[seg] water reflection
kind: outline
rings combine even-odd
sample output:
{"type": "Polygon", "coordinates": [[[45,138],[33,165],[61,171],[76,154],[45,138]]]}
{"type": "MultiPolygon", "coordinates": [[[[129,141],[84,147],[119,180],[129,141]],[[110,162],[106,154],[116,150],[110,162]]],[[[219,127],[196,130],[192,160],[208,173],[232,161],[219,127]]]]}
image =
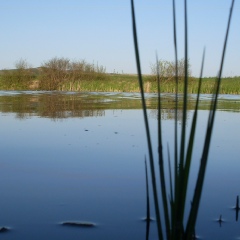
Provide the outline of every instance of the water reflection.
{"type": "Polygon", "coordinates": [[[225,221],[222,219],[222,215],[220,215],[219,219],[216,221],[218,222],[220,227],[223,225],[221,224],[225,221]]]}
{"type": "MultiPolygon", "coordinates": [[[[8,231],[4,236],[4,240],[31,239],[37,240],[48,239],[70,240],[87,239],[112,239],[116,240],[129,239],[157,239],[156,221],[139,221],[143,215],[155,217],[153,208],[146,214],[146,195],[143,157],[147,152],[140,97],[138,94],[86,93],[32,92],[0,92],[0,109],[1,115],[0,142],[1,150],[0,173],[1,204],[0,232],[8,231]],[[97,223],[96,228],[86,227],[86,223],[97,223]],[[50,121],[50,120],[64,119],[64,121],[50,121]],[[63,225],[58,223],[67,223],[63,225]]],[[[237,220],[239,211],[238,194],[240,178],[239,173],[239,131],[237,127],[240,121],[239,106],[239,97],[234,96],[221,99],[218,106],[222,111],[218,111],[215,126],[203,196],[200,208],[196,232],[205,239],[229,239],[229,235],[236,236],[240,234],[237,220]],[[220,213],[223,219],[230,220],[220,228],[218,222],[220,213]]],[[[163,97],[163,138],[165,143],[169,142],[170,153],[174,134],[173,129],[174,96],[166,94],[163,97]]],[[[193,190],[201,145],[203,141],[205,124],[209,112],[200,110],[191,180],[189,184],[189,193],[193,190]]],[[[150,117],[150,125],[155,152],[157,148],[156,117],[156,94],[147,94],[147,100],[150,117]]],[[[209,109],[209,102],[210,96],[201,96],[201,109],[209,109]]],[[[191,109],[195,100],[194,96],[189,96],[189,116],[191,120],[192,113],[191,109]]],[[[150,189],[150,206],[153,206],[151,188],[150,189]]],[[[193,199],[190,194],[187,199],[193,199]]],[[[178,117],[181,118],[181,110],[178,117]]],[[[167,159],[167,151],[164,158],[167,159]]]]}
{"type": "Polygon", "coordinates": [[[240,211],[239,202],[239,196],[237,196],[236,201],[236,207],[235,205],[234,209],[236,213],[235,217],[236,223],[238,221],[239,209],[240,211]]]}
{"type": "MultiPolygon", "coordinates": [[[[23,92],[9,91],[0,91],[0,112],[7,113],[15,113],[17,118],[21,119],[28,118],[32,116],[37,116],[46,118],[57,119],[71,118],[78,117],[82,118],[87,117],[100,117],[105,115],[105,110],[114,109],[142,109],[140,95],[136,93],[87,93],[65,92],[35,92],[27,91],[23,92]]],[[[228,111],[240,111],[240,96],[221,95],[219,100],[218,107],[219,110],[228,111]]],[[[174,119],[174,110],[175,102],[173,94],[162,94],[162,119],[174,119]]],[[[150,117],[157,118],[157,94],[146,94],[146,103],[149,110],[150,108],[150,117]]],[[[200,110],[209,110],[211,95],[203,95],[200,100],[200,110]]],[[[189,98],[188,110],[194,109],[196,97],[195,95],[190,95],[189,98]]],[[[182,97],[180,94],[179,99],[180,110],[178,113],[178,120],[182,119],[181,105],[182,101],[182,97]]]]}

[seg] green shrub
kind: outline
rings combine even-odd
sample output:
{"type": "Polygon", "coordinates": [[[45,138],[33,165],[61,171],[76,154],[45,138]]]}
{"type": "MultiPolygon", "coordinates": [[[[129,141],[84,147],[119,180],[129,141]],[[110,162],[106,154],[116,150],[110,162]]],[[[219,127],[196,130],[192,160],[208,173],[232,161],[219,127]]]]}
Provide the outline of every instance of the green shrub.
{"type": "Polygon", "coordinates": [[[71,61],[67,58],[59,58],[55,57],[46,62],[41,66],[41,70],[39,80],[39,88],[43,90],[56,90],[67,84],[73,84],[77,81],[89,80],[93,81],[94,80],[104,80],[107,76],[105,68],[102,66],[95,66],[94,64],[90,64],[83,60],[81,61],[71,61]]]}
{"type": "Polygon", "coordinates": [[[21,60],[17,61],[15,65],[16,69],[10,69],[12,70],[5,69],[1,71],[1,84],[4,88],[9,89],[28,89],[28,88],[32,81],[33,80],[36,78],[36,73],[33,71],[32,70],[26,60],[20,59],[21,60]]]}

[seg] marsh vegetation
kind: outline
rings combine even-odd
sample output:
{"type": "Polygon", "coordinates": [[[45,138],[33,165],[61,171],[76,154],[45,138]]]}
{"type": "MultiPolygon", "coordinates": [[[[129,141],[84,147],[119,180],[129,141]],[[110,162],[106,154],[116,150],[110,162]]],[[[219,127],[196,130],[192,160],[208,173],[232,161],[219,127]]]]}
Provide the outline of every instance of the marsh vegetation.
{"type": "MultiPolygon", "coordinates": [[[[118,74],[107,74],[104,67],[82,61],[72,61],[66,58],[53,58],[43,63],[40,68],[33,68],[24,60],[17,61],[15,70],[1,70],[0,88],[8,90],[0,92],[0,113],[3,127],[0,129],[2,158],[0,171],[2,195],[1,200],[2,210],[0,222],[0,232],[5,234],[6,239],[63,239],[140,239],[146,236],[146,240],[150,239],[187,240],[197,239],[199,235],[213,239],[227,239],[233,235],[239,237],[238,215],[239,207],[238,187],[239,177],[239,158],[238,135],[235,127],[239,122],[239,96],[225,96],[220,93],[229,93],[238,94],[239,87],[224,86],[224,82],[236,81],[239,85],[239,78],[222,80],[221,76],[233,4],[230,11],[219,73],[216,79],[202,79],[205,51],[204,51],[199,81],[191,75],[188,57],[187,30],[187,1],[185,0],[185,56],[183,60],[178,60],[175,41],[175,62],[156,60],[152,75],[146,76],[142,75],[138,47],[134,4],[131,0],[133,34],[138,76],[118,74]],[[146,168],[146,179],[144,175],[144,155],[148,152],[146,168]],[[148,189],[148,164],[152,186],[148,189]],[[230,222],[223,233],[219,227],[225,227],[225,221],[230,222]],[[231,178],[226,177],[221,181],[228,168],[231,178]],[[203,188],[205,177],[209,184],[203,188]],[[210,152],[210,145],[212,137],[214,143],[210,152]],[[231,164],[225,160],[231,155],[231,164]],[[21,90],[42,90],[40,91],[8,91],[21,90]],[[220,120],[214,120],[217,113],[220,120]],[[204,174],[208,166],[208,175],[204,174]],[[201,92],[210,94],[200,95],[201,92]],[[145,183],[147,198],[145,196],[145,183]]],[[[174,34],[176,38],[176,30],[174,25],[174,34]]]]}
{"type": "MultiPolygon", "coordinates": [[[[199,165],[196,170],[196,178],[194,182],[194,190],[189,189],[190,182],[191,168],[194,159],[193,154],[195,138],[196,138],[197,122],[199,111],[199,102],[201,90],[205,56],[205,48],[203,51],[202,61],[197,91],[197,101],[193,112],[193,116],[188,138],[187,137],[187,115],[189,92],[189,77],[188,50],[188,21],[187,0],[184,1],[184,57],[183,64],[179,64],[178,58],[175,1],[173,0],[173,26],[174,38],[175,64],[165,64],[174,74],[175,90],[175,108],[174,129],[173,160],[172,162],[168,144],[167,149],[167,162],[164,157],[163,143],[163,133],[161,113],[162,109],[161,98],[161,94],[162,83],[168,80],[168,72],[163,71],[164,65],[159,64],[158,56],[156,54],[156,66],[158,97],[158,110],[157,133],[158,147],[157,156],[157,162],[155,161],[147,111],[147,107],[145,98],[144,83],[142,76],[140,56],[138,45],[134,0],[131,0],[132,25],[133,37],[140,92],[142,101],[142,106],[146,135],[148,151],[148,155],[151,177],[151,183],[153,191],[153,199],[159,240],[167,239],[170,240],[190,240],[198,238],[195,231],[197,222],[208,160],[210,147],[215,119],[225,57],[227,43],[232,15],[234,4],[234,0],[232,0],[223,46],[219,70],[214,86],[204,140],[202,148],[199,155],[199,165]],[[181,131],[178,131],[179,93],[179,79],[183,79],[183,97],[182,120],[181,131]],[[168,178],[165,165],[168,163],[168,178]],[[191,206],[187,208],[187,202],[191,202],[191,206]],[[190,193],[190,199],[187,197],[190,193]]],[[[149,212],[149,204],[147,204],[147,218],[148,226],[150,221],[149,212]]],[[[218,223],[223,224],[222,215],[219,216],[218,223]]],[[[238,212],[238,204],[235,211],[238,212]]],[[[148,182],[146,173],[146,184],[148,182]]],[[[147,190],[147,200],[149,198],[147,190]]]]}
{"type": "MultiPolygon", "coordinates": [[[[15,69],[10,70],[6,69],[0,71],[0,90],[52,90],[67,91],[90,92],[139,92],[138,78],[137,75],[131,74],[125,74],[107,73],[105,67],[97,64],[90,64],[83,60],[73,61],[67,58],[57,58],[55,57],[43,63],[41,67],[37,68],[31,68],[31,65],[25,60],[21,59],[16,62],[15,69]]],[[[166,93],[175,93],[176,89],[174,69],[174,63],[170,61],[159,60],[159,67],[161,71],[160,77],[161,81],[161,92],[166,93]]],[[[222,79],[222,83],[220,89],[220,94],[240,94],[240,77],[227,77],[222,79]]],[[[156,69],[157,65],[152,63],[151,68],[153,72],[149,75],[143,75],[144,87],[144,91],[147,93],[157,93],[156,69]]],[[[215,78],[211,77],[212,78],[203,78],[202,83],[201,93],[208,94],[213,93],[215,78]]],[[[198,78],[191,76],[191,68],[188,60],[189,80],[188,89],[189,93],[197,93],[198,89],[198,78]]],[[[184,62],[182,59],[178,61],[179,69],[179,93],[183,93],[184,85],[184,62]]]]}

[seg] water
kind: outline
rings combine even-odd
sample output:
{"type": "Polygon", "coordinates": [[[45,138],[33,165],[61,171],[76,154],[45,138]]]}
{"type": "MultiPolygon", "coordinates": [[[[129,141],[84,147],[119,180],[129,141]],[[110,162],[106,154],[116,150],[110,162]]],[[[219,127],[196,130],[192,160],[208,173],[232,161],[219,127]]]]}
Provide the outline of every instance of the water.
{"type": "MultiPolygon", "coordinates": [[[[146,214],[144,157],[147,153],[146,140],[140,98],[139,94],[87,93],[31,92],[0,92],[0,146],[1,150],[0,167],[0,187],[1,191],[0,204],[1,208],[0,225],[10,230],[0,234],[2,238],[7,240],[24,239],[72,239],[145,239],[146,225],[142,220],[146,214]],[[68,221],[87,222],[94,223],[95,227],[81,227],[65,226],[61,224],[68,221]]],[[[197,235],[204,239],[235,239],[240,236],[239,223],[235,221],[235,213],[232,209],[235,205],[237,195],[239,195],[240,171],[239,125],[240,119],[240,96],[227,96],[221,95],[219,103],[219,108],[217,112],[203,193],[196,230],[197,235]],[[220,227],[217,220],[221,214],[224,221],[220,227]]],[[[201,101],[197,131],[197,138],[194,147],[194,163],[192,167],[188,198],[190,202],[204,137],[209,105],[209,95],[203,95],[201,101]]],[[[169,143],[172,157],[173,128],[174,124],[173,115],[174,102],[172,96],[165,94],[163,98],[163,136],[165,153],[167,141],[169,143]]],[[[154,149],[157,150],[156,105],[156,94],[147,94],[148,113],[154,149]]],[[[190,99],[188,116],[190,125],[195,96],[191,95],[190,99]]],[[[156,224],[152,222],[150,228],[150,239],[157,239],[156,224]]],[[[151,199],[151,214],[154,218],[153,204],[151,199]]],[[[181,111],[179,117],[179,129],[181,126],[181,111]]]]}

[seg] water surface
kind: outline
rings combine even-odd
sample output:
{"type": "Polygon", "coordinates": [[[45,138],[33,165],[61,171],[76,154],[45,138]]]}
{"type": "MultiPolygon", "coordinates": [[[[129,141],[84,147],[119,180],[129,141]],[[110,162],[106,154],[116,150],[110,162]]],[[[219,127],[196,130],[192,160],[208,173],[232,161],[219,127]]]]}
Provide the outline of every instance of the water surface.
{"type": "MultiPolygon", "coordinates": [[[[1,153],[0,166],[0,185],[1,193],[0,202],[1,208],[0,225],[9,228],[8,232],[0,233],[3,239],[37,239],[116,239],[145,239],[145,223],[142,219],[146,213],[145,181],[144,168],[144,157],[147,153],[146,140],[140,98],[139,94],[90,93],[28,92],[10,92],[0,92],[0,140],[1,153]],[[61,225],[65,222],[76,222],[93,222],[95,227],[78,227],[61,225]]],[[[196,229],[197,234],[204,239],[235,239],[240,236],[240,223],[235,221],[235,213],[233,209],[236,199],[239,194],[240,172],[239,124],[240,120],[240,96],[221,95],[219,101],[202,199],[196,229]],[[220,215],[226,220],[220,227],[217,221],[220,215]]],[[[201,100],[197,130],[197,137],[194,147],[194,162],[191,172],[191,178],[188,197],[190,203],[198,166],[204,138],[208,113],[210,95],[202,95],[201,100]]],[[[163,134],[165,155],[168,141],[173,158],[174,100],[173,95],[163,94],[163,134]]],[[[156,94],[147,94],[148,113],[154,148],[156,151],[157,145],[156,94]]],[[[189,98],[188,127],[189,127],[196,96],[192,95],[189,98]]],[[[155,222],[151,222],[149,239],[156,239],[156,229],[155,222]]],[[[181,110],[179,116],[179,129],[181,126],[181,110]]],[[[151,214],[154,218],[153,203],[151,209],[151,214]]]]}

